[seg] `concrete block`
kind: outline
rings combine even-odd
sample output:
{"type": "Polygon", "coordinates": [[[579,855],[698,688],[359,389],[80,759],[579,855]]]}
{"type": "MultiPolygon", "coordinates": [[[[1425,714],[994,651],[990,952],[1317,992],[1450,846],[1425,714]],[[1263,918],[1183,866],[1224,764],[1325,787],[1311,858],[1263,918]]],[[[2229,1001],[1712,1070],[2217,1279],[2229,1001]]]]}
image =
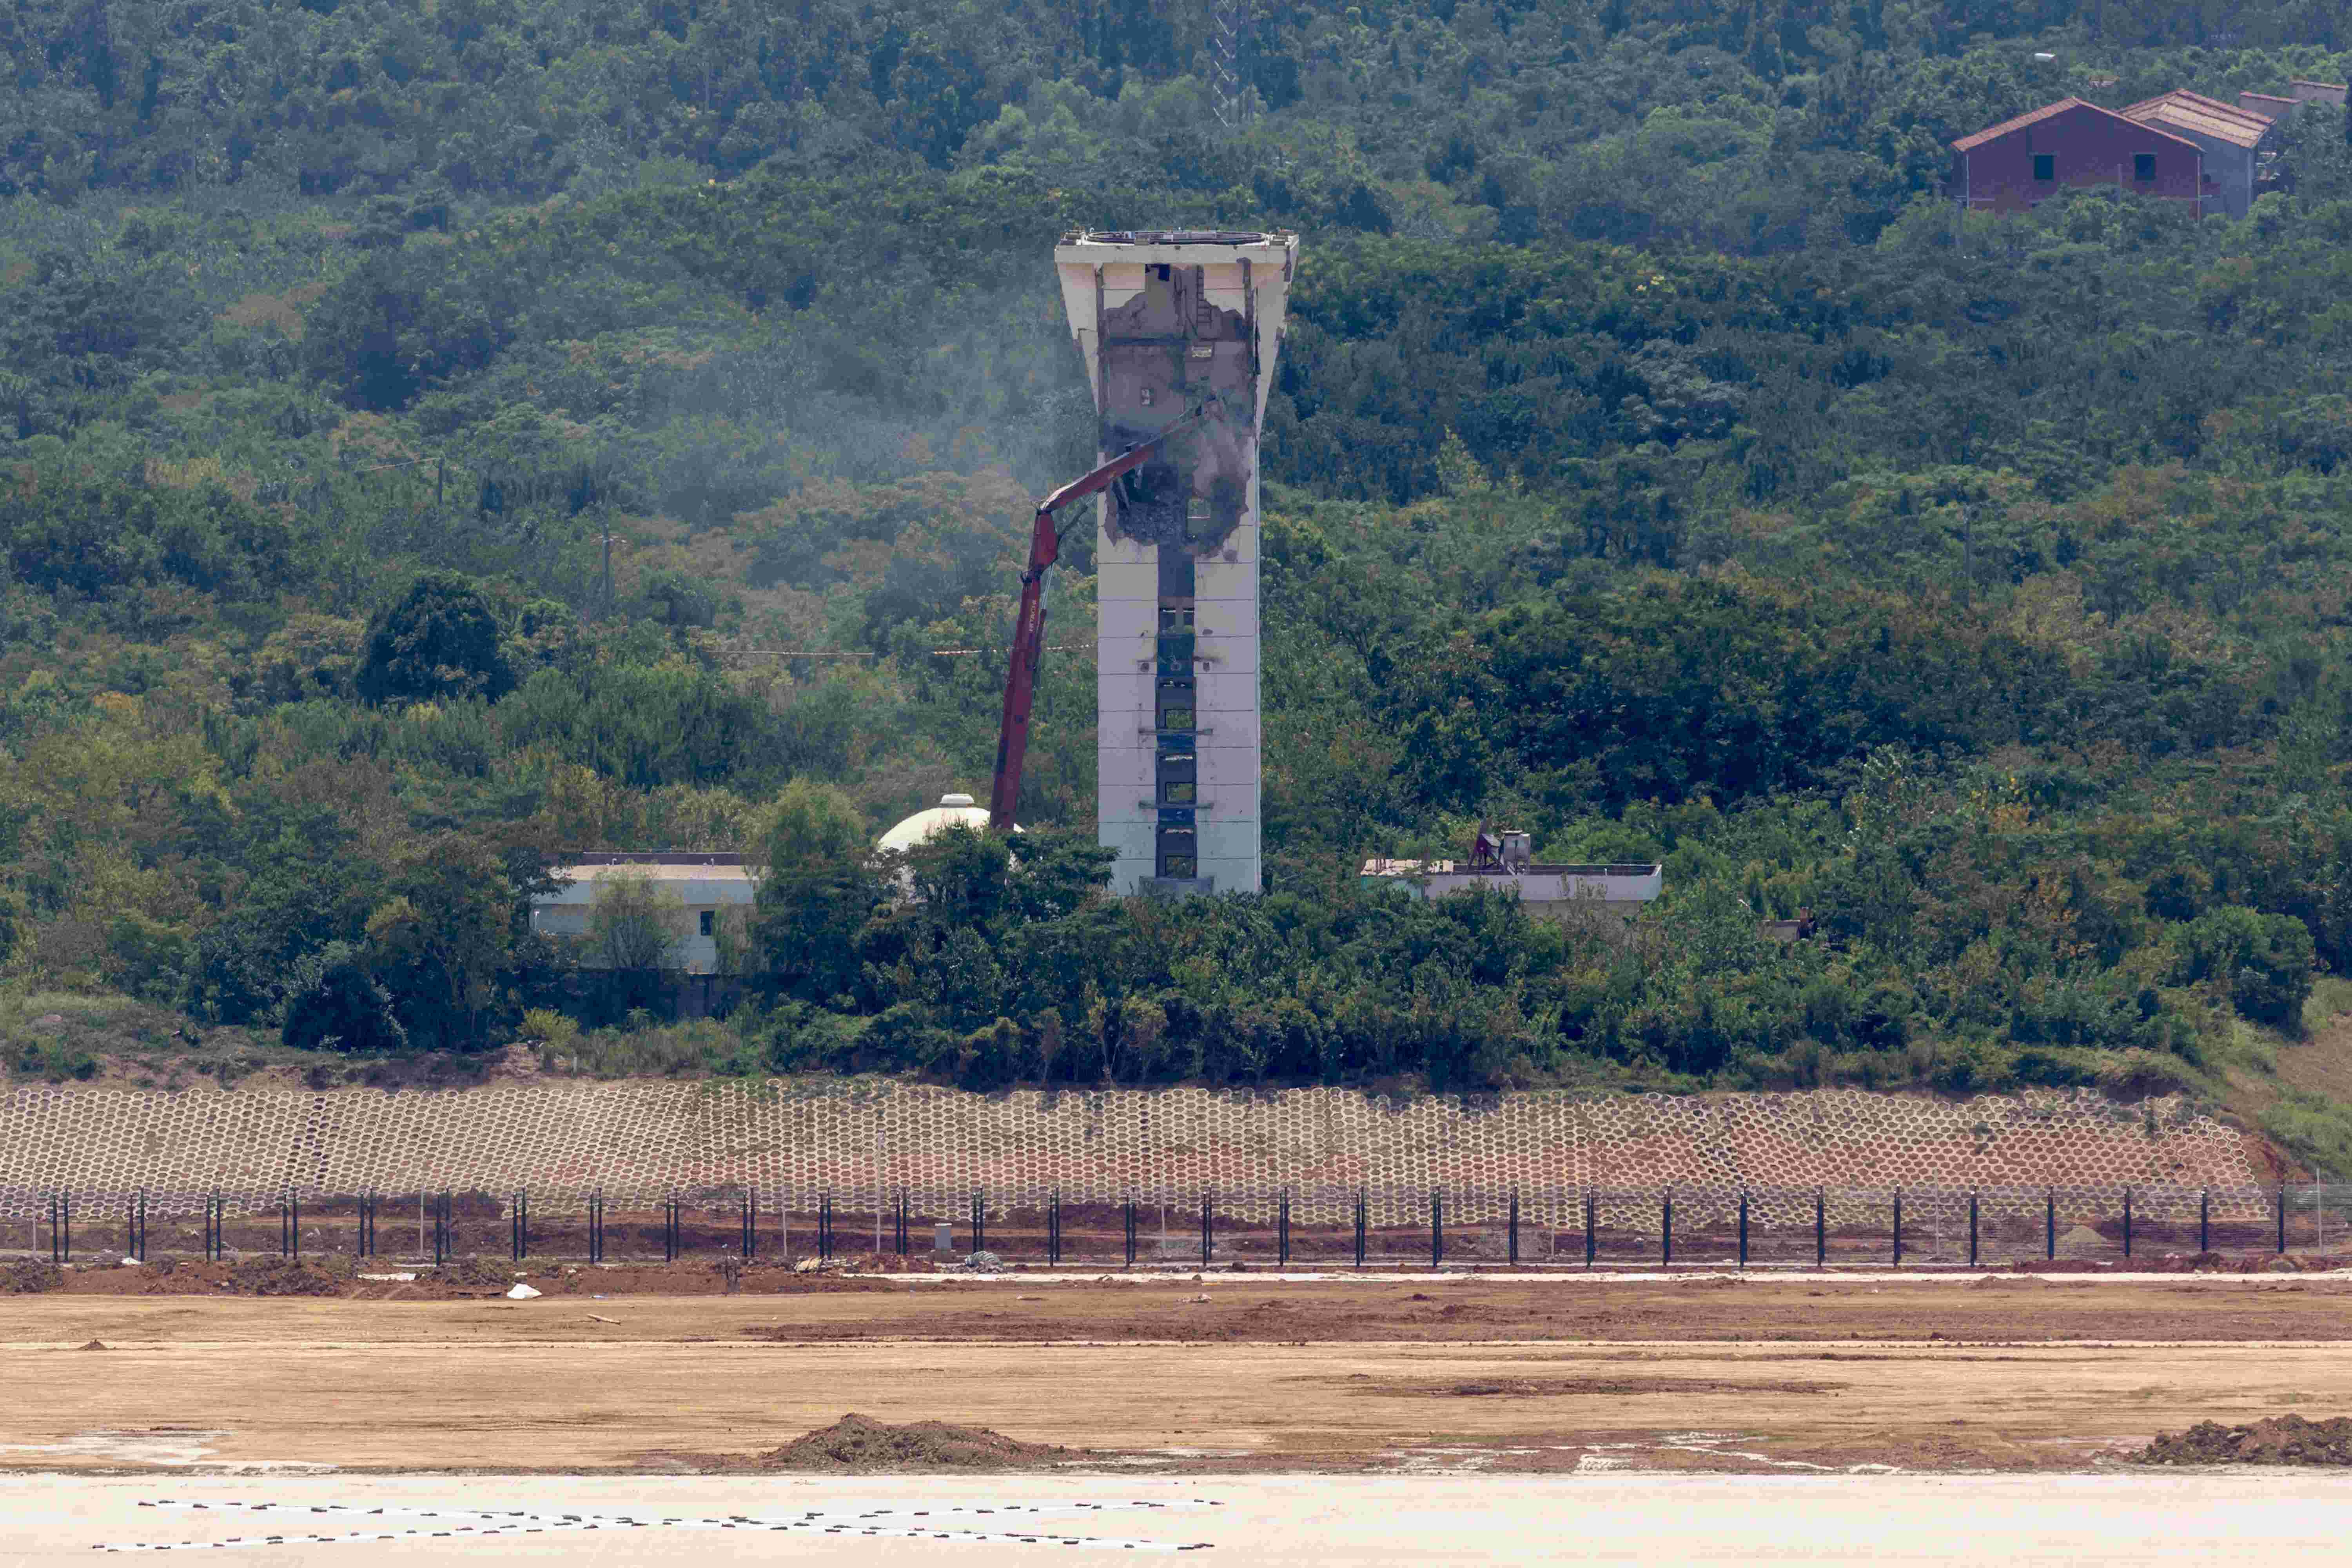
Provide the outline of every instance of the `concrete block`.
{"type": "Polygon", "coordinates": [[[1143,600],[1156,604],[1158,595],[1158,568],[1155,561],[1110,561],[1098,563],[1096,576],[1097,604],[1115,600],[1143,600]]]}
{"type": "Polygon", "coordinates": [[[1133,674],[1152,668],[1156,660],[1156,633],[1151,631],[1129,631],[1117,636],[1107,631],[1098,637],[1096,651],[1097,675],[1133,674]]]}
{"type": "Polygon", "coordinates": [[[1259,645],[1256,637],[1202,637],[1197,646],[1204,673],[1255,676],[1259,667],[1259,645]]]}
{"type": "Polygon", "coordinates": [[[1221,896],[1232,893],[1262,891],[1259,858],[1253,856],[1201,859],[1199,868],[1202,876],[1212,880],[1216,893],[1221,896]]]}
{"type": "Polygon", "coordinates": [[[1127,669],[1097,672],[1097,714],[1104,738],[1113,737],[1112,721],[1115,716],[1129,730],[1138,722],[1148,725],[1152,719],[1156,677],[1152,671],[1133,669],[1131,659],[1127,669]]]}
{"type": "Polygon", "coordinates": [[[1245,751],[1255,756],[1261,748],[1260,715],[1252,709],[1204,710],[1200,716],[1202,731],[1199,743],[1203,748],[1245,751]]]}
{"type": "Polygon", "coordinates": [[[1258,605],[1248,599],[1219,598],[1195,601],[1195,628],[1198,635],[1215,640],[1215,646],[1223,646],[1236,640],[1255,640],[1260,633],[1260,616],[1258,605]]]}
{"type": "Polygon", "coordinates": [[[1196,573],[1194,601],[1196,605],[1222,601],[1255,605],[1259,603],[1260,578],[1257,563],[1238,563],[1217,565],[1213,571],[1204,570],[1196,573]]]}
{"type": "MultiPolygon", "coordinates": [[[[1244,774],[1240,770],[1224,778],[1206,777],[1200,782],[1200,794],[1208,809],[1221,818],[1255,819],[1259,816],[1260,789],[1254,769],[1244,774]]],[[[1204,757],[1202,773],[1213,773],[1213,764],[1204,757]]]]}

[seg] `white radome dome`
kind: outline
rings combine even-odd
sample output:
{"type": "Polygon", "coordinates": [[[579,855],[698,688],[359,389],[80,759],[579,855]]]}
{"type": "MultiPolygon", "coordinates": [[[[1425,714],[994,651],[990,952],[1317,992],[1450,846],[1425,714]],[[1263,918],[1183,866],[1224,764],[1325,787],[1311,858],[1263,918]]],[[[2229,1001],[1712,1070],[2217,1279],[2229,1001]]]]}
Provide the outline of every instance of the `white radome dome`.
{"type": "Polygon", "coordinates": [[[908,816],[887,830],[877,842],[878,851],[907,851],[929,841],[949,827],[961,826],[984,831],[990,824],[991,815],[987,808],[979,806],[970,794],[950,793],[942,796],[939,805],[908,816]]]}

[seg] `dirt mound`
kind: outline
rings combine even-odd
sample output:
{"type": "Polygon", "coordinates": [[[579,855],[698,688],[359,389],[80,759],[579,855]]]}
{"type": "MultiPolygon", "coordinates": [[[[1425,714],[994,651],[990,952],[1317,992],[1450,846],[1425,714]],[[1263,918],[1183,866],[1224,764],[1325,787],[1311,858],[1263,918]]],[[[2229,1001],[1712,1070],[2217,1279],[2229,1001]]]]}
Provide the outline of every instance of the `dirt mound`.
{"type": "Polygon", "coordinates": [[[448,1288],[452,1292],[484,1291],[502,1293],[512,1286],[520,1271],[509,1262],[495,1262],[480,1257],[469,1256],[455,1259],[436,1268],[420,1272],[420,1279],[448,1288]]]}
{"type": "Polygon", "coordinates": [[[2182,1433],[2161,1435],[2131,1458],[2137,1463],[2151,1465],[2242,1464],[2327,1467],[2352,1466],[2352,1416],[2314,1422],[2294,1414],[2263,1419],[2248,1426],[2225,1426],[2214,1422],[2199,1423],[2182,1433]]]}
{"type": "Polygon", "coordinates": [[[79,1350],[85,1352],[97,1351],[101,1352],[109,1350],[108,1346],[100,1340],[93,1339],[79,1346],[79,1350]]]}
{"type": "Polygon", "coordinates": [[[2034,1275],[1985,1275],[1969,1288],[1976,1289],[2001,1289],[2008,1290],[2046,1288],[2048,1282],[2034,1275]]]}
{"type": "Polygon", "coordinates": [[[32,1260],[17,1260],[0,1269],[0,1294],[20,1294],[41,1293],[58,1289],[64,1282],[64,1272],[55,1266],[32,1260]]]}
{"type": "Polygon", "coordinates": [[[340,1295],[344,1289],[345,1282],[323,1269],[284,1258],[263,1258],[240,1260],[228,1268],[224,1283],[238,1295],[292,1297],[340,1295]]]}
{"type": "Polygon", "coordinates": [[[1079,1450],[1018,1441],[989,1430],[931,1421],[893,1426],[852,1412],[827,1427],[808,1434],[759,1458],[759,1468],[764,1470],[851,1472],[1013,1470],[1042,1468],[1083,1457],[1079,1450]]]}

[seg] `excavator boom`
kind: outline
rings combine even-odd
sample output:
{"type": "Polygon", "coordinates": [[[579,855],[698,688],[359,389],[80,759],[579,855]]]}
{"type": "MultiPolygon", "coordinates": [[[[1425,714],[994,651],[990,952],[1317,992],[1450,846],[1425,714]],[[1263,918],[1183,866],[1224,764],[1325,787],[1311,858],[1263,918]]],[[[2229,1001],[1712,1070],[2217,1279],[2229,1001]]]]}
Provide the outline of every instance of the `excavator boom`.
{"type": "Polygon", "coordinates": [[[1058,561],[1062,535],[1053,515],[1069,503],[1098,494],[1125,475],[1144,464],[1167,438],[1202,417],[1197,410],[1086,474],[1051,492],[1038,506],[1034,520],[1030,553],[1011,647],[1001,721],[999,745],[990,799],[990,828],[1009,834],[1014,823],[1033,708],[1036,675],[1043,648],[1045,574],[1058,561]]]}

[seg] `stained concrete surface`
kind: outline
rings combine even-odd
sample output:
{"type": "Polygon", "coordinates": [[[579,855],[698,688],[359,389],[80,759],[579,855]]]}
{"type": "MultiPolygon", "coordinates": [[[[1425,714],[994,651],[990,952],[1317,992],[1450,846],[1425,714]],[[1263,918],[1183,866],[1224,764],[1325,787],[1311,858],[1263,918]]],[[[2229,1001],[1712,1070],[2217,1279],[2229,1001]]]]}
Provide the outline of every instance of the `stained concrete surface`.
{"type": "MultiPolygon", "coordinates": [[[[1268,1564],[1577,1563],[2264,1564],[2335,1560],[2352,1524],[2352,1479],[2312,1474],[2210,1472],[2017,1477],[1838,1477],[1613,1476],[1522,1478],[1203,1477],[1171,1479],[1083,1477],[776,1479],[398,1478],[0,1478],[0,1568],[100,1561],[94,1545],[213,1542],[233,1535],[348,1531],[350,1519],[161,1510],[138,1505],[157,1499],[373,1508],[578,1510],[685,1521],[729,1515],[787,1517],[809,1509],[904,1521],[911,1510],[1030,1504],[1177,1502],[1192,1508],[1013,1516],[1001,1526],[965,1513],[951,1521],[998,1539],[950,1542],[662,1526],[477,1538],[422,1536],[198,1552],[198,1560],[290,1565],[500,1562],[594,1563],[999,1563],[1156,1560],[1152,1547],[1199,1544],[1183,1562],[1268,1564]],[[1027,1534],[1107,1536],[1143,1546],[1034,1546],[1011,1538],[1027,1534]]],[[[372,1522],[388,1531],[436,1521],[389,1512],[372,1522]]]]}

